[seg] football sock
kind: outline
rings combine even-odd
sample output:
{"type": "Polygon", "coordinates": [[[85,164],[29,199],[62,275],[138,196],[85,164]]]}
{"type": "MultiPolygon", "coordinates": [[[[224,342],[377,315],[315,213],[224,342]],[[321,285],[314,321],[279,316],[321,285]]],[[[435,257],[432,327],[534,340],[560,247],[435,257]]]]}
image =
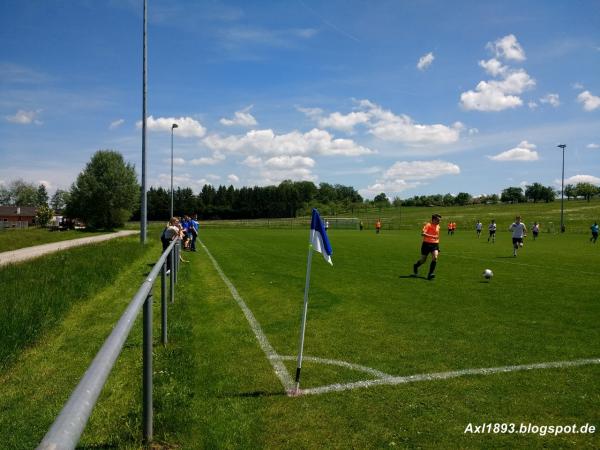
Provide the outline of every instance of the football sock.
{"type": "Polygon", "coordinates": [[[437,262],[435,261],[433,261],[430,263],[429,274],[433,274],[435,270],[437,262]]]}

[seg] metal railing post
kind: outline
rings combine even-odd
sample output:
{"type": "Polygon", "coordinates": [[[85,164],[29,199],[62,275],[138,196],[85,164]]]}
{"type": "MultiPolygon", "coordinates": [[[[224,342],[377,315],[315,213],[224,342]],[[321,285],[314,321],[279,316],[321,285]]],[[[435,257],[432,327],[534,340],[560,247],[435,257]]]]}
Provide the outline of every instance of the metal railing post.
{"type": "Polygon", "coordinates": [[[175,251],[174,256],[175,254],[174,261],[174,282],[177,283],[179,264],[179,259],[180,255],[179,250],[179,240],[175,245],[175,251]]]}
{"type": "Polygon", "coordinates": [[[173,246],[169,255],[170,261],[170,265],[171,269],[170,274],[170,302],[173,303],[175,302],[175,268],[174,270],[175,258],[174,256],[175,252],[175,246],[173,246]]]}
{"type": "Polygon", "coordinates": [[[152,312],[152,303],[153,299],[152,294],[148,294],[143,306],[143,438],[145,444],[151,444],[153,437],[153,410],[152,387],[152,312]]]}
{"type": "Polygon", "coordinates": [[[161,340],[164,347],[167,343],[167,301],[166,278],[166,262],[162,265],[161,276],[161,340]]]}

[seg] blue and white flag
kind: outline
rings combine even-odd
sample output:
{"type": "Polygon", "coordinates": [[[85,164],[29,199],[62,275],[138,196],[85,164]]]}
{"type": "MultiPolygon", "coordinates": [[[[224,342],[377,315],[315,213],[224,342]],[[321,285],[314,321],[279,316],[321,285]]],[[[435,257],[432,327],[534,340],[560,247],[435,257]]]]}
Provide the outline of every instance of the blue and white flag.
{"type": "Polygon", "coordinates": [[[331,257],[332,253],[332,249],[323,223],[317,210],[313,208],[312,213],[310,236],[310,242],[312,245],[314,250],[322,254],[324,258],[329,264],[333,265],[331,257]]]}

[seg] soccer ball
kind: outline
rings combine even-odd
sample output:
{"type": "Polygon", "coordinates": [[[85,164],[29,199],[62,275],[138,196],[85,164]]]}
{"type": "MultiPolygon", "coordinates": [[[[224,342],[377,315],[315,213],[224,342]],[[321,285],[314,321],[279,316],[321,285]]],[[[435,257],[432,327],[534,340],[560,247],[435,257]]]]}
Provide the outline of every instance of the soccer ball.
{"type": "Polygon", "coordinates": [[[493,277],[493,273],[491,269],[485,269],[483,273],[483,277],[489,280],[490,279],[493,277]]]}

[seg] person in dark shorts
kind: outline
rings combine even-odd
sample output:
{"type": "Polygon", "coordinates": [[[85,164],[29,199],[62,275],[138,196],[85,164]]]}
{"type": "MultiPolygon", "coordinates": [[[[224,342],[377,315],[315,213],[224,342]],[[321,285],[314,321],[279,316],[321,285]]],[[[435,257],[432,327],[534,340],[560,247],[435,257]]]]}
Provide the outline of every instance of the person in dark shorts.
{"type": "Polygon", "coordinates": [[[597,222],[596,222],[589,228],[591,229],[592,237],[590,238],[590,242],[596,243],[597,239],[598,239],[599,229],[600,228],[597,222]]]}
{"type": "Polygon", "coordinates": [[[489,235],[487,241],[490,242],[495,243],[495,237],[497,226],[495,222],[495,220],[491,220],[491,222],[488,227],[489,235]]]}
{"type": "Polygon", "coordinates": [[[439,240],[441,215],[437,214],[433,214],[432,217],[431,222],[426,223],[422,230],[423,241],[421,248],[421,257],[413,266],[413,275],[418,276],[418,267],[425,263],[430,253],[432,257],[427,278],[429,280],[435,279],[435,270],[439,253],[439,240]]]}

